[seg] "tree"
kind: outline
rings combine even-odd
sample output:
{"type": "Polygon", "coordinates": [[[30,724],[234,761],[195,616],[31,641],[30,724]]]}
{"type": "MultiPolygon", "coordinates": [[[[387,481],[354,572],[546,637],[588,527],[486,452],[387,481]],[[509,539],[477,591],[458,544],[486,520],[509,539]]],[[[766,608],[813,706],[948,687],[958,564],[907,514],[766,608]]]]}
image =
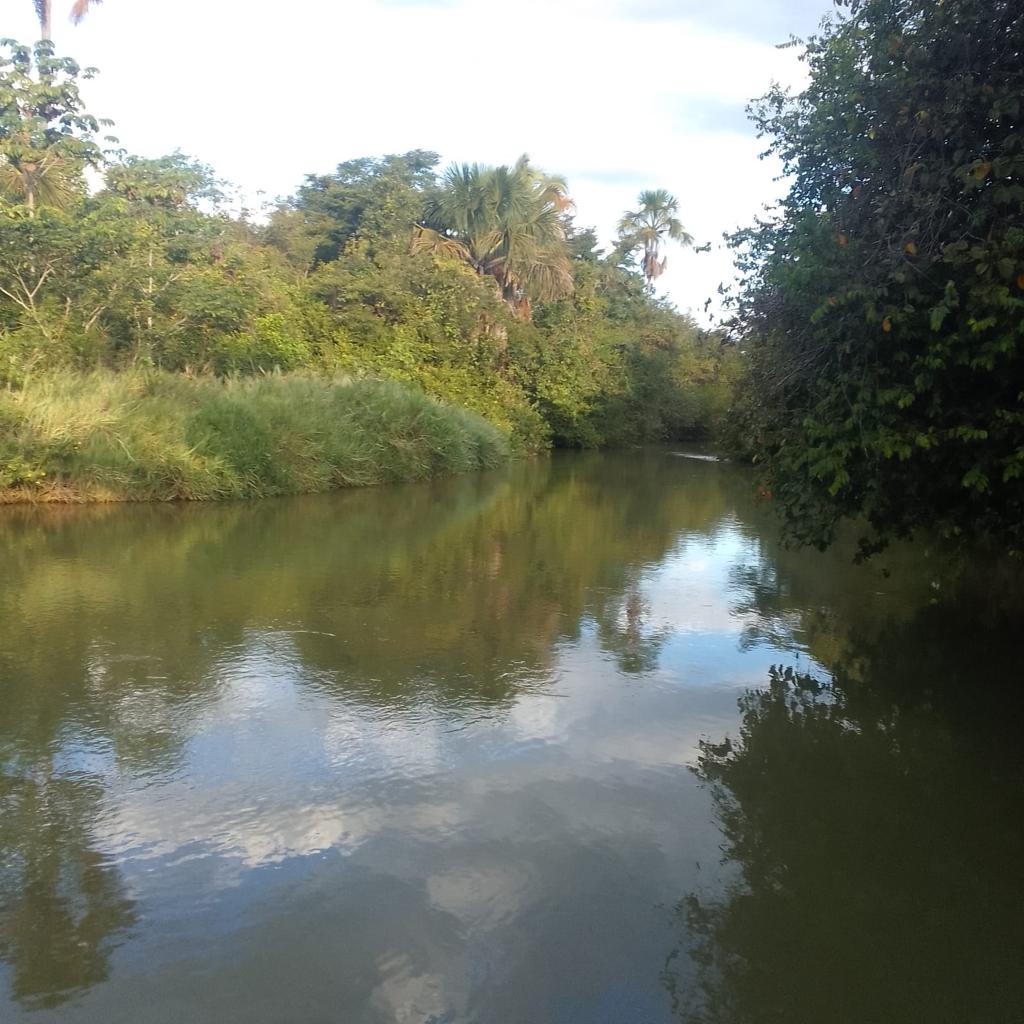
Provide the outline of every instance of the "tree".
{"type": "Polygon", "coordinates": [[[8,308],[4,311],[7,324],[28,332],[34,352],[28,362],[30,366],[49,365],[62,361],[71,339],[79,340],[89,332],[108,305],[113,292],[94,287],[91,278],[116,256],[118,246],[113,231],[131,230],[127,221],[104,228],[89,219],[70,216],[63,211],[44,208],[33,218],[17,215],[0,218],[0,298],[8,308]]]}
{"type": "Polygon", "coordinates": [[[303,272],[338,258],[352,239],[364,242],[371,255],[382,249],[407,252],[413,225],[423,216],[426,192],[434,187],[434,168],[439,158],[435,152],[413,150],[403,154],[390,154],[380,158],[359,158],[339,164],[332,175],[308,175],[294,199],[280,205],[272,216],[267,238],[291,258],[303,272]]]}
{"type": "Polygon", "coordinates": [[[663,273],[667,265],[667,257],[660,257],[660,249],[666,239],[688,247],[694,240],[686,231],[678,217],[678,200],[664,189],[642,191],[638,198],[639,208],[634,211],[627,211],[620,220],[618,252],[623,255],[643,249],[642,270],[649,285],[663,273]]]}
{"type": "Polygon", "coordinates": [[[439,181],[436,154],[423,150],[345,161],[328,175],[313,175],[259,227],[227,212],[211,169],[178,153],[154,160],[101,150],[98,121],[83,110],[77,80],[93,73],[55,55],[49,40],[28,48],[9,41],[0,46],[0,385],[18,388],[38,374],[141,364],[194,373],[256,373],[273,369],[373,375],[419,386],[431,395],[478,412],[509,433],[516,448],[533,451],[554,443],[590,447],[703,434],[718,420],[723,361],[717,346],[705,346],[691,323],[649,292],[640,273],[599,252],[593,230],[575,231],[565,182],[532,166],[526,156],[506,167],[454,166],[439,181]],[[84,171],[104,166],[104,188],[87,190],[84,171]]]}
{"type": "MultiPolygon", "coordinates": [[[[48,41],[52,39],[52,0],[32,0],[40,26],[40,39],[48,41]]],[[[99,4],[103,0],[75,0],[70,15],[70,19],[75,26],[82,21],[91,7],[99,4]]]]}
{"type": "Polygon", "coordinates": [[[734,324],[747,352],[749,367],[736,443],[760,464],[793,540],[825,546],[843,517],[866,518],[863,553],[932,523],[946,536],[989,535],[1014,552],[1024,549],[1024,126],[1024,11],[1015,0],[844,0],[845,11],[806,44],[809,86],[796,97],[774,89],[753,110],[792,184],[776,215],[735,237],[745,277],[734,324]]]}
{"type": "Polygon", "coordinates": [[[414,246],[466,261],[479,274],[493,277],[509,307],[528,320],[532,301],[551,301],[572,292],[572,276],[563,215],[571,205],[565,181],[533,168],[525,154],[512,166],[484,167],[478,164],[451,165],[446,172],[437,195],[429,202],[426,215],[415,236],[414,246]]]}
{"type": "Polygon", "coordinates": [[[86,167],[99,167],[104,155],[95,139],[102,125],[109,125],[84,111],[77,80],[92,78],[94,69],[81,69],[73,59],[55,57],[52,44],[43,40],[32,49],[7,39],[1,44],[7,53],[0,52],[0,201],[23,208],[20,212],[33,219],[39,204],[62,207],[84,191],[83,172],[86,167]]]}
{"type": "Polygon", "coordinates": [[[105,185],[110,192],[134,203],[142,203],[151,208],[169,210],[181,210],[202,200],[208,200],[216,203],[225,199],[221,187],[224,183],[217,179],[211,167],[193,159],[178,151],[165,157],[150,159],[129,155],[110,165],[105,174],[105,185]]]}
{"type": "Polygon", "coordinates": [[[138,359],[175,367],[208,365],[216,360],[212,353],[224,337],[251,327],[265,284],[259,268],[253,266],[245,226],[217,213],[216,204],[224,197],[211,168],[178,152],[155,160],[130,156],[110,165],[105,176],[106,188],[86,203],[81,220],[83,228],[112,233],[119,239],[116,252],[100,269],[90,286],[107,300],[102,311],[103,327],[114,346],[138,359]],[[197,208],[202,200],[214,206],[210,214],[197,208]]]}

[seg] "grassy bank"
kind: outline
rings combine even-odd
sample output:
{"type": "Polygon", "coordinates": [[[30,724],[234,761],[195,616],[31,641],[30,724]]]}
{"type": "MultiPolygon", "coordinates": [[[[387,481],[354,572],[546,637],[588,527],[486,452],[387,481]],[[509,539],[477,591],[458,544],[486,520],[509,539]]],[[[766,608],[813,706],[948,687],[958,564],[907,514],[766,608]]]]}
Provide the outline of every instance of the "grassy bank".
{"type": "Polygon", "coordinates": [[[440,474],[465,472],[498,465],[508,457],[508,441],[498,429],[472,413],[438,402],[413,389],[376,381],[329,380],[299,375],[277,375],[226,381],[153,371],[121,373],[63,374],[38,378],[16,392],[0,392],[0,503],[30,501],[207,500],[318,492],[341,487],[416,480],[440,474]]]}

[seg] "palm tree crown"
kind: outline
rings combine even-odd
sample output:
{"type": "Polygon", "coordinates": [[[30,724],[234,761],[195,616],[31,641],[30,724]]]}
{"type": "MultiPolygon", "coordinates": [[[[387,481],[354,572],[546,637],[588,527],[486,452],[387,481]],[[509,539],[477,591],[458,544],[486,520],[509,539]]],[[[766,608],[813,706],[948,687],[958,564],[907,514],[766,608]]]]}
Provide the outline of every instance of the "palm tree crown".
{"type": "Polygon", "coordinates": [[[479,273],[494,278],[506,302],[522,316],[529,317],[530,300],[551,301],[572,292],[571,266],[562,215],[571,205],[564,181],[535,169],[524,154],[513,166],[486,167],[465,164],[448,167],[437,195],[428,203],[424,222],[418,226],[413,245],[465,261],[479,273]]]}
{"type": "Polygon", "coordinates": [[[659,256],[661,244],[666,239],[675,241],[684,246],[691,245],[694,239],[684,228],[678,217],[678,200],[664,189],[642,191],[638,197],[639,209],[624,214],[619,223],[619,251],[624,254],[643,248],[642,270],[649,284],[664,272],[668,258],[659,256]]]}

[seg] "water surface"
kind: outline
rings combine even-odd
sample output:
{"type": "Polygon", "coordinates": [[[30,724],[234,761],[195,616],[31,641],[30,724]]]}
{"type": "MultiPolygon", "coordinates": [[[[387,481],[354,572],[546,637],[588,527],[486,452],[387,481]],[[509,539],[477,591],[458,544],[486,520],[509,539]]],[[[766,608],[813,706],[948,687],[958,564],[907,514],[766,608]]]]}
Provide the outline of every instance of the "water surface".
{"type": "Polygon", "coordinates": [[[788,553],[741,468],[657,451],[624,455],[565,455],[493,473],[423,485],[249,504],[0,511],[0,1021],[118,1024],[361,1022],[655,1024],[676,1019],[731,1022],[1018,1021],[1024,1019],[1024,820],[1019,622],[1012,607],[952,582],[951,566],[922,547],[895,551],[866,567],[852,567],[848,552],[788,553]]]}

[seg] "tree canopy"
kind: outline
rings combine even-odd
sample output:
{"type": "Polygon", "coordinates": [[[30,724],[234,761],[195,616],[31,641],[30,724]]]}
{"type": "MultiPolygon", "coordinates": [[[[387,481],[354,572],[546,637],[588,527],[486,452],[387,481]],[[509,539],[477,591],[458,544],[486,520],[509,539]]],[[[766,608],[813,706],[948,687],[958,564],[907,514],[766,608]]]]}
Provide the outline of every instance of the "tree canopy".
{"type": "Polygon", "coordinates": [[[866,552],[932,523],[948,536],[986,533],[1018,552],[1024,547],[1024,9],[1013,0],[844,0],[837,15],[806,46],[809,86],[795,97],[775,88],[752,109],[758,126],[789,175],[789,193],[775,214],[735,238],[745,276],[735,323],[749,362],[742,409],[734,421],[737,444],[758,461],[794,539],[824,546],[843,517],[864,517],[866,552]]]}

